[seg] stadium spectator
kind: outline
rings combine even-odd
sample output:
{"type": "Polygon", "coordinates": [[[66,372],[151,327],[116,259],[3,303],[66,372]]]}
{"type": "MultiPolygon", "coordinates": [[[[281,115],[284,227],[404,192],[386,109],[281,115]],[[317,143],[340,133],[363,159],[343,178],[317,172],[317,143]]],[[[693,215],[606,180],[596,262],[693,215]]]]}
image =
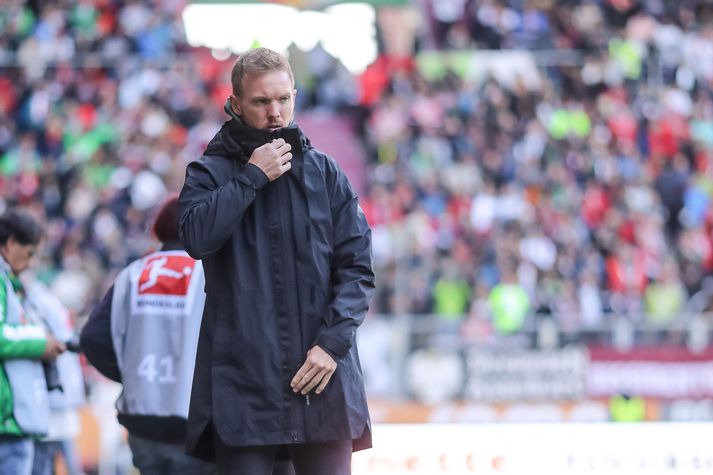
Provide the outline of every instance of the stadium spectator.
{"type": "Polygon", "coordinates": [[[646,416],[646,402],[643,397],[636,396],[632,396],[628,394],[623,394],[610,397],[609,405],[610,419],[615,422],[629,423],[645,421],[646,416]]]}
{"type": "Polygon", "coordinates": [[[0,415],[4,421],[0,429],[0,473],[27,475],[32,473],[34,453],[34,438],[48,434],[50,418],[50,409],[48,397],[48,382],[41,361],[52,363],[65,349],[65,345],[53,337],[30,308],[26,308],[25,289],[19,278],[20,274],[28,268],[42,236],[42,227],[26,210],[9,210],[0,217],[0,415]]]}
{"type": "Polygon", "coordinates": [[[518,282],[514,269],[504,269],[501,281],[493,287],[488,296],[488,300],[493,321],[493,325],[497,332],[503,335],[508,335],[516,333],[522,328],[530,306],[530,298],[518,282]]]}
{"type": "Polygon", "coordinates": [[[79,409],[85,402],[85,389],[80,358],[77,353],[78,335],[74,329],[70,313],[54,294],[36,276],[25,273],[21,278],[25,292],[25,307],[43,321],[44,326],[57,340],[65,343],[68,350],[57,357],[53,371],[56,377],[49,388],[50,417],[47,436],[35,441],[32,475],[53,475],[57,459],[61,456],[68,475],[81,475],[83,471],[80,464],[78,452],[74,440],[80,432],[80,422],[79,409]]]}
{"type": "Polygon", "coordinates": [[[663,262],[659,273],[653,281],[647,285],[644,295],[644,308],[649,322],[659,328],[671,327],[679,318],[680,312],[683,310],[686,298],[686,294],[685,289],[679,278],[679,273],[677,263],[673,257],[668,257],[663,262]]]}
{"type": "Polygon", "coordinates": [[[434,311],[439,317],[445,320],[456,320],[466,315],[470,298],[470,286],[462,277],[458,275],[459,271],[454,262],[444,261],[442,265],[442,274],[435,282],[433,289],[434,311]]]}

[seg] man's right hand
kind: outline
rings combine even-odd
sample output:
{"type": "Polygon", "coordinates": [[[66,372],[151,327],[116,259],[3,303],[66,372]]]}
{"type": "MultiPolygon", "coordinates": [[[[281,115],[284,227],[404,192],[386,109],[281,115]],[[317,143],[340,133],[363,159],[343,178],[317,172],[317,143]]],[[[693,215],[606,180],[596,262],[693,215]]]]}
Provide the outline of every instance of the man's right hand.
{"type": "Polygon", "coordinates": [[[52,361],[56,359],[60,354],[66,350],[66,348],[64,344],[56,339],[51,335],[47,334],[46,344],[45,349],[41,357],[42,360],[52,361]]]}
{"type": "Polygon", "coordinates": [[[256,148],[252,154],[248,162],[260,168],[270,181],[273,181],[288,171],[291,167],[290,161],[292,158],[291,145],[281,138],[256,148]]]}

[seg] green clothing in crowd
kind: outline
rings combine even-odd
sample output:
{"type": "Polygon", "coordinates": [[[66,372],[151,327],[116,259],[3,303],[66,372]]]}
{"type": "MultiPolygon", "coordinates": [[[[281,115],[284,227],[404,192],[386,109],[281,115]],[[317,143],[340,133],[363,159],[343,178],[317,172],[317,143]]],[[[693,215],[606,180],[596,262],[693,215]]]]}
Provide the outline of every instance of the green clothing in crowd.
{"type": "MultiPolygon", "coordinates": [[[[13,397],[11,387],[4,366],[5,359],[38,359],[44,352],[46,344],[45,332],[40,326],[28,324],[12,324],[7,321],[13,302],[18,302],[17,296],[22,289],[20,282],[14,277],[0,270],[0,435],[24,436],[25,435],[16,422],[14,415],[13,397]],[[14,292],[15,296],[9,296],[10,292],[14,292]]],[[[19,308],[14,311],[21,311],[19,308]]]]}
{"type": "Polygon", "coordinates": [[[510,283],[500,283],[493,287],[489,295],[488,300],[492,314],[493,320],[493,324],[498,333],[503,334],[513,334],[521,329],[530,307],[530,301],[529,297],[521,285],[510,283]]]}
{"type": "Polygon", "coordinates": [[[436,314],[443,319],[452,321],[461,318],[467,313],[468,303],[470,296],[470,287],[466,282],[461,280],[439,279],[436,283],[433,290],[434,300],[434,309],[436,314]]]}
{"type": "Polygon", "coordinates": [[[630,397],[619,395],[611,398],[609,404],[610,413],[612,421],[617,422],[640,422],[645,420],[645,413],[646,407],[644,399],[640,397],[630,397]]]}

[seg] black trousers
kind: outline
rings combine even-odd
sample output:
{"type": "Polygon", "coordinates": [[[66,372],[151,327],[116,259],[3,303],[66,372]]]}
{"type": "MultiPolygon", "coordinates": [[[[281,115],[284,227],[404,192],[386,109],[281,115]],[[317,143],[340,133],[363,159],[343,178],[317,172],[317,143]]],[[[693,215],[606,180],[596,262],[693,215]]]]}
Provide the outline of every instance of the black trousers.
{"type": "Polygon", "coordinates": [[[352,440],[345,440],[295,445],[287,446],[294,472],[290,469],[289,465],[283,462],[276,463],[275,458],[278,446],[234,447],[225,446],[216,435],[215,440],[216,447],[216,458],[218,475],[293,475],[351,475],[352,440]]]}

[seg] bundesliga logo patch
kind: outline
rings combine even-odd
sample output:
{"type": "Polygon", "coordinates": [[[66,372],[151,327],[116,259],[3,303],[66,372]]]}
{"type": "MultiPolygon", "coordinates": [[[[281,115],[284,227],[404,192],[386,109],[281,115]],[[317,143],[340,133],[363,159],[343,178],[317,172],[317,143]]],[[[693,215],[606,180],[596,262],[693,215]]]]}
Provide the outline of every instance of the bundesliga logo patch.
{"type": "Polygon", "coordinates": [[[189,287],[191,278],[196,261],[189,257],[173,255],[167,256],[166,255],[153,257],[148,259],[145,264],[138,282],[138,295],[186,295],[189,287]]]}

